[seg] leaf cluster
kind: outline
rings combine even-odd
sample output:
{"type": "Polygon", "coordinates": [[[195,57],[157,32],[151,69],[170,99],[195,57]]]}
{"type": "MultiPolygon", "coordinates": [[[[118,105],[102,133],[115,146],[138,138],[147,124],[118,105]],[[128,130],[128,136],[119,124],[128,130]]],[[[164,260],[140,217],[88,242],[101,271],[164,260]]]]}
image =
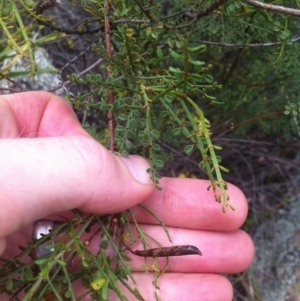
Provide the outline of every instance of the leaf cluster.
{"type": "MultiPolygon", "coordinates": [[[[95,67],[68,74],[61,85],[66,90],[68,99],[83,116],[83,125],[93,136],[112,150],[124,156],[131,154],[141,154],[148,159],[151,165],[149,172],[154,183],[159,187],[160,172],[171,155],[164,147],[166,143],[177,150],[184,151],[188,157],[195,154],[198,167],[206,171],[217,200],[221,204],[224,211],[231,206],[222,173],[228,171],[221,163],[221,157],[216,153],[221,149],[212,138],[229,130],[236,135],[262,137],[275,135],[282,131],[287,139],[298,131],[299,97],[299,20],[294,16],[252,6],[248,1],[232,0],[215,0],[193,1],[165,0],[160,2],[136,0],[116,1],[83,0],[72,4],[82,8],[89,17],[72,28],[61,27],[56,20],[60,4],[50,0],[57,14],[49,17],[44,1],[38,1],[38,7],[30,1],[0,1],[0,23],[3,33],[0,45],[2,52],[0,59],[12,58],[11,64],[20,57],[27,57],[29,68],[26,73],[32,76],[37,72],[34,51],[37,46],[71,35],[90,37],[89,45],[70,61],[65,63],[65,67],[77,63],[90,48],[99,62],[95,67]],[[36,39],[31,38],[29,32],[46,28],[51,32],[36,39]],[[114,126],[108,127],[105,121],[107,115],[114,126]],[[71,91],[70,85],[76,85],[77,92],[71,91]],[[285,115],[292,116],[291,122],[285,115]]],[[[140,240],[146,249],[158,243],[141,230],[133,215],[129,211],[118,215],[116,219],[120,224],[120,229],[113,225],[115,216],[83,216],[77,212],[77,217],[25,249],[15,258],[4,263],[0,270],[0,291],[9,293],[16,301],[19,292],[24,290],[27,300],[40,300],[51,293],[59,301],[68,298],[79,300],[85,296],[75,297],[72,283],[79,279],[93,299],[107,300],[109,290],[114,290],[121,300],[127,300],[120,288],[120,281],[138,300],[143,300],[132,276],[129,260],[124,254],[127,248],[122,244],[123,239],[129,237],[129,247],[140,240]],[[97,255],[91,254],[87,247],[92,238],[86,241],[80,239],[84,231],[96,225],[102,240],[97,255]],[[48,257],[39,259],[33,256],[34,249],[47,240],[53,241],[57,235],[64,235],[60,243],[48,246],[55,249],[48,257]],[[79,257],[80,268],[71,274],[65,266],[73,264],[74,256],[79,257]],[[33,260],[25,265],[20,259],[26,255],[33,260]],[[111,247],[116,255],[112,257],[105,253],[111,247]],[[131,229],[128,216],[132,219],[136,230],[131,229]],[[113,238],[117,233],[121,243],[116,244],[113,238]],[[127,278],[135,284],[131,287],[127,283],[127,278]],[[137,238],[133,234],[134,230],[138,233],[137,238]]],[[[277,6],[299,7],[299,1],[276,1],[277,6]]],[[[14,78],[8,65],[1,65],[1,77],[14,78]]],[[[160,272],[154,262],[154,284],[156,288],[160,272]]]]}

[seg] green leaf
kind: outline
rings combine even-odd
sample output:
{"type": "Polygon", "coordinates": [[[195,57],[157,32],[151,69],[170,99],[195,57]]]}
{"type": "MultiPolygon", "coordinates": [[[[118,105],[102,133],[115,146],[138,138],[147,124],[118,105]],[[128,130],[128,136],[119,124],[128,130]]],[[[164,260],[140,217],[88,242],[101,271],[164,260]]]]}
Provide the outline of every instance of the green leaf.
{"type": "Polygon", "coordinates": [[[126,150],[122,149],[121,153],[124,157],[128,157],[129,155],[129,154],[126,150]]]}
{"type": "Polygon", "coordinates": [[[158,49],[157,50],[157,55],[159,58],[163,58],[163,52],[160,48],[158,49]]]}
{"type": "Polygon", "coordinates": [[[182,70],[178,68],[169,67],[169,70],[174,73],[177,74],[175,73],[180,73],[181,75],[182,71],[182,70]]]}
{"type": "Polygon", "coordinates": [[[192,65],[198,66],[202,66],[206,64],[205,63],[201,61],[195,61],[190,58],[189,61],[192,65]]]}
{"type": "Polygon", "coordinates": [[[5,287],[5,288],[7,291],[11,291],[13,287],[13,279],[12,281],[11,277],[9,277],[6,282],[5,287]]]}
{"type": "Polygon", "coordinates": [[[124,144],[125,142],[125,145],[129,150],[132,146],[132,144],[130,140],[126,139],[125,138],[124,144]]]}
{"type": "Polygon", "coordinates": [[[170,55],[175,59],[181,59],[182,58],[182,54],[180,54],[171,49],[169,49],[170,55]]]}
{"type": "Polygon", "coordinates": [[[90,287],[90,280],[89,275],[83,275],[82,279],[82,283],[83,287],[89,289],[90,287]]]}
{"type": "Polygon", "coordinates": [[[86,80],[90,82],[92,79],[91,74],[86,74],[86,80]]]}
{"type": "Polygon", "coordinates": [[[108,241],[106,236],[103,236],[102,240],[100,244],[100,248],[106,250],[107,250],[108,246],[108,241]]]}
{"type": "Polygon", "coordinates": [[[154,130],[152,130],[151,133],[153,138],[155,139],[159,139],[160,135],[160,133],[158,131],[154,130]]]}
{"type": "Polygon", "coordinates": [[[176,136],[180,134],[181,134],[181,128],[179,127],[177,128],[175,128],[172,130],[174,135],[176,136]]]}
{"type": "Polygon", "coordinates": [[[196,81],[202,82],[204,79],[203,75],[196,74],[192,74],[189,76],[192,76],[190,77],[196,81]]]}
{"type": "MultiPolygon", "coordinates": [[[[213,82],[213,77],[207,74],[204,75],[204,80],[209,83],[213,82]]],[[[208,95],[207,97],[209,98],[208,95]]]]}
{"type": "Polygon", "coordinates": [[[156,144],[153,144],[152,147],[155,151],[157,151],[161,150],[161,149],[160,145],[156,144]]]}
{"type": "Polygon", "coordinates": [[[119,120],[123,121],[127,121],[128,120],[128,116],[124,114],[121,114],[118,116],[119,120]]]}
{"type": "Polygon", "coordinates": [[[62,266],[66,266],[66,262],[62,260],[57,259],[56,261],[58,264],[62,266]]]}
{"type": "Polygon", "coordinates": [[[226,10],[228,14],[230,14],[234,12],[236,8],[234,4],[232,3],[229,5],[228,5],[226,10]]]}
{"type": "Polygon", "coordinates": [[[142,138],[143,137],[146,135],[145,129],[144,131],[139,131],[138,133],[138,137],[142,138]]]}
{"type": "Polygon", "coordinates": [[[127,14],[129,10],[129,8],[123,8],[121,12],[120,11],[120,16],[123,16],[127,14]]]}
{"type": "Polygon", "coordinates": [[[128,276],[132,271],[132,269],[128,266],[124,266],[118,270],[118,278],[124,279],[128,280],[128,276]]]}
{"type": "Polygon", "coordinates": [[[213,145],[213,148],[216,150],[222,150],[222,147],[215,145],[213,145]]]}
{"type": "Polygon", "coordinates": [[[34,262],[38,265],[41,266],[47,265],[47,264],[49,260],[48,258],[43,258],[42,259],[38,259],[34,262]]]}
{"type": "Polygon", "coordinates": [[[242,6],[241,2],[239,1],[235,1],[234,4],[237,9],[241,8],[242,6]]]}
{"type": "Polygon", "coordinates": [[[228,173],[229,171],[230,170],[220,165],[219,166],[220,170],[222,170],[224,172],[228,173]]]}
{"type": "Polygon", "coordinates": [[[158,39],[158,35],[157,32],[153,32],[152,31],[151,36],[154,40],[157,40],[158,39]]]}
{"type": "Polygon", "coordinates": [[[77,81],[78,79],[78,78],[77,74],[73,73],[70,75],[71,82],[72,81],[77,81]]]}
{"type": "Polygon", "coordinates": [[[116,131],[121,133],[125,131],[125,128],[123,126],[119,125],[117,125],[115,129],[116,131]]]}
{"type": "Polygon", "coordinates": [[[124,42],[124,37],[122,35],[115,33],[113,35],[114,40],[121,43],[124,42]]]}
{"type": "Polygon", "coordinates": [[[176,39],[175,42],[177,48],[181,48],[185,45],[185,41],[176,39]]]}
{"type": "Polygon", "coordinates": [[[281,32],[280,37],[282,39],[286,39],[290,37],[291,32],[288,30],[283,30],[285,31],[281,32]]]}
{"type": "Polygon", "coordinates": [[[172,48],[174,47],[174,43],[173,39],[169,38],[168,37],[167,42],[169,47],[172,48]]]}
{"type": "MultiPolygon", "coordinates": [[[[169,95],[166,95],[164,98],[165,101],[169,103],[172,103],[173,101],[173,96],[169,95]]],[[[168,115],[169,114],[165,115],[168,116],[168,115]]]]}
{"type": "Polygon", "coordinates": [[[185,146],[184,151],[187,155],[188,154],[193,150],[194,146],[194,144],[190,145],[185,146]]]}
{"type": "Polygon", "coordinates": [[[96,76],[95,77],[97,82],[100,83],[102,82],[102,78],[101,74],[96,74],[96,76]]]}
{"type": "Polygon", "coordinates": [[[196,53],[201,53],[205,51],[207,47],[205,46],[207,45],[202,45],[194,47],[189,47],[189,52],[196,53]]]}
{"type": "Polygon", "coordinates": [[[201,161],[198,165],[199,169],[204,169],[205,167],[205,162],[201,161]]]}
{"type": "Polygon", "coordinates": [[[217,162],[220,163],[222,159],[222,157],[220,156],[216,156],[217,162]]]}
{"type": "MultiPolygon", "coordinates": [[[[122,104],[120,100],[118,99],[119,100],[115,100],[115,102],[113,104],[113,109],[119,109],[120,108],[122,104]]],[[[110,107],[109,109],[111,109],[110,107]]]]}
{"type": "Polygon", "coordinates": [[[181,81],[183,78],[183,74],[181,73],[175,73],[175,78],[176,76],[177,81],[181,81]]]}
{"type": "Polygon", "coordinates": [[[81,263],[83,267],[88,268],[89,266],[87,262],[85,261],[87,260],[82,260],[81,263]]]}
{"type": "Polygon", "coordinates": [[[101,291],[101,295],[103,299],[104,300],[108,300],[108,280],[103,286],[101,291]]]}
{"type": "Polygon", "coordinates": [[[154,166],[159,169],[163,168],[164,164],[162,160],[156,159],[154,159],[153,162],[154,166]]]}

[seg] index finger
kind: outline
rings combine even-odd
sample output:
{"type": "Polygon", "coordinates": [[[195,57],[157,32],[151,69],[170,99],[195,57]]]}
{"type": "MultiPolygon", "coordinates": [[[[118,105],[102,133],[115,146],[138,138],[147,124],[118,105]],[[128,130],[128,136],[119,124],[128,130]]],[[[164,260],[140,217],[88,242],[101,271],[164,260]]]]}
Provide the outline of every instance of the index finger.
{"type": "MultiPolygon", "coordinates": [[[[147,199],[142,204],[154,213],[168,226],[192,229],[199,229],[221,231],[232,231],[238,229],[244,222],[246,218],[248,210],[248,205],[245,196],[242,191],[232,184],[228,184],[228,193],[230,197],[230,203],[236,210],[228,208],[225,213],[222,211],[221,204],[217,203],[212,189],[208,190],[210,182],[206,180],[202,180],[182,178],[162,178],[159,184],[162,188],[162,191],[157,190],[147,199]]],[[[142,208],[136,205],[132,210],[137,220],[142,223],[153,224],[158,224],[157,220],[142,208]]]]}

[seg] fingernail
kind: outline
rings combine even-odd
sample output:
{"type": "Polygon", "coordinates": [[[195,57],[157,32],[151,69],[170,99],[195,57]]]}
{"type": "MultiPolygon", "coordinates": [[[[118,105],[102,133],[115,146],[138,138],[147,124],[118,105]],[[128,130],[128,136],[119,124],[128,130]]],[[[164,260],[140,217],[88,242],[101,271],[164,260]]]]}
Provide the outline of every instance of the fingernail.
{"type": "Polygon", "coordinates": [[[148,162],[148,161],[143,158],[138,156],[133,155],[126,158],[121,156],[119,157],[126,166],[133,177],[138,181],[143,184],[151,184],[152,182],[150,176],[150,175],[147,171],[147,170],[150,166],[148,162]]]}

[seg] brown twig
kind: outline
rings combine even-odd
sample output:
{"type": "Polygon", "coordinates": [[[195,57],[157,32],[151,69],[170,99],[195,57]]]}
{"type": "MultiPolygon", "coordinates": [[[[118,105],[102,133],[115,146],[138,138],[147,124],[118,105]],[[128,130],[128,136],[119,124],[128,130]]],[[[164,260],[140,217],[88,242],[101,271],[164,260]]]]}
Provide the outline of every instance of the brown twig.
{"type": "Polygon", "coordinates": [[[277,112],[272,112],[268,113],[258,116],[252,118],[244,121],[238,124],[231,125],[230,130],[233,130],[245,124],[248,124],[260,119],[262,119],[270,117],[270,116],[283,115],[284,113],[283,111],[279,111],[277,112]]]}
{"type": "Polygon", "coordinates": [[[138,5],[141,10],[148,18],[151,22],[155,23],[159,22],[149,13],[149,10],[145,8],[142,4],[140,0],[134,0],[137,5],[138,5]]]}
{"type": "MultiPolygon", "coordinates": [[[[102,58],[99,58],[97,61],[92,64],[87,68],[75,75],[78,77],[84,75],[90,71],[94,68],[101,64],[103,60],[102,58]]],[[[48,90],[46,91],[53,92],[61,88],[65,88],[63,89],[67,90],[65,86],[71,84],[69,83],[73,83],[69,80],[66,80],[66,81],[56,86],[55,86],[48,90]]],[[[62,67],[65,68],[66,68],[66,66],[62,67]]]]}
{"type": "Polygon", "coordinates": [[[266,87],[271,85],[274,84],[275,81],[277,81],[277,78],[274,80],[270,82],[248,82],[245,80],[239,77],[233,73],[232,76],[243,85],[251,87],[266,87]]]}
{"type": "Polygon", "coordinates": [[[229,71],[225,77],[223,81],[223,85],[225,85],[231,77],[235,68],[236,68],[239,61],[244,54],[246,50],[247,49],[244,48],[240,49],[238,53],[236,55],[234,61],[231,65],[229,71]]]}
{"type": "Polygon", "coordinates": [[[247,3],[253,6],[264,9],[282,13],[287,14],[289,14],[293,15],[300,16],[300,10],[281,6],[264,3],[254,0],[243,0],[243,2],[247,3]]]}
{"type": "MultiPolygon", "coordinates": [[[[211,45],[224,47],[228,47],[245,48],[243,47],[251,48],[268,47],[280,45],[284,43],[285,42],[280,41],[280,42],[259,43],[240,44],[228,43],[219,42],[215,42],[203,40],[191,40],[191,42],[207,44],[205,45],[211,45]]],[[[299,41],[300,39],[300,37],[296,37],[292,39],[291,38],[290,42],[295,43],[299,41]]]]}
{"type": "Polygon", "coordinates": [[[197,13],[197,18],[208,15],[210,13],[214,10],[216,9],[227,1],[228,0],[216,0],[216,1],[211,4],[211,5],[206,8],[202,10],[198,10],[200,11],[197,13]]]}
{"type": "MultiPolygon", "coordinates": [[[[163,23],[165,27],[171,29],[175,28],[178,29],[190,26],[191,25],[195,22],[201,17],[205,16],[212,12],[213,10],[217,9],[220,5],[224,4],[227,0],[216,0],[216,1],[211,4],[211,5],[204,9],[201,9],[201,5],[203,1],[199,1],[199,3],[197,13],[183,12],[183,14],[187,17],[191,18],[192,20],[185,24],[177,26],[169,26],[163,23]]],[[[146,16],[147,16],[150,21],[154,23],[158,23],[159,21],[154,18],[149,12],[149,10],[144,7],[140,1],[141,0],[134,0],[135,2],[146,16]]],[[[162,21],[163,19],[159,20],[162,21]]]]}
{"type": "Polygon", "coordinates": [[[199,2],[199,6],[197,11],[198,12],[194,14],[192,13],[185,13],[185,15],[193,19],[189,22],[185,24],[177,26],[168,26],[164,25],[168,28],[174,28],[179,29],[190,26],[200,18],[209,14],[213,11],[217,9],[220,5],[224,4],[227,0],[217,0],[214,2],[209,6],[204,9],[201,9],[201,7],[202,1],[199,2]]]}
{"type": "Polygon", "coordinates": [[[39,19],[36,18],[36,19],[39,24],[43,25],[48,28],[49,28],[54,31],[61,32],[67,34],[72,34],[83,35],[96,33],[102,30],[102,28],[101,27],[92,29],[87,28],[89,29],[83,31],[70,29],[62,27],[58,27],[52,24],[48,21],[46,21],[39,19]]]}
{"type": "MultiPolygon", "coordinates": [[[[10,82],[19,88],[20,91],[17,92],[24,91],[23,87],[17,82],[13,80],[1,72],[0,73],[0,78],[3,78],[10,82]]],[[[2,86],[0,89],[3,90],[6,88],[2,88],[2,86]]],[[[10,90],[10,88],[7,89],[10,90]]]]}
{"type": "MultiPolygon", "coordinates": [[[[105,10],[105,15],[104,19],[105,25],[105,38],[106,52],[109,59],[112,55],[112,49],[110,35],[110,31],[109,10],[109,4],[108,0],[105,0],[104,8],[105,10]]],[[[114,118],[113,109],[108,110],[108,117],[109,137],[109,149],[114,152],[114,118]]],[[[110,89],[108,92],[108,103],[111,105],[115,104],[114,103],[114,97],[113,93],[110,89]]],[[[111,74],[111,66],[109,63],[107,66],[107,76],[108,78],[111,74]]]]}

